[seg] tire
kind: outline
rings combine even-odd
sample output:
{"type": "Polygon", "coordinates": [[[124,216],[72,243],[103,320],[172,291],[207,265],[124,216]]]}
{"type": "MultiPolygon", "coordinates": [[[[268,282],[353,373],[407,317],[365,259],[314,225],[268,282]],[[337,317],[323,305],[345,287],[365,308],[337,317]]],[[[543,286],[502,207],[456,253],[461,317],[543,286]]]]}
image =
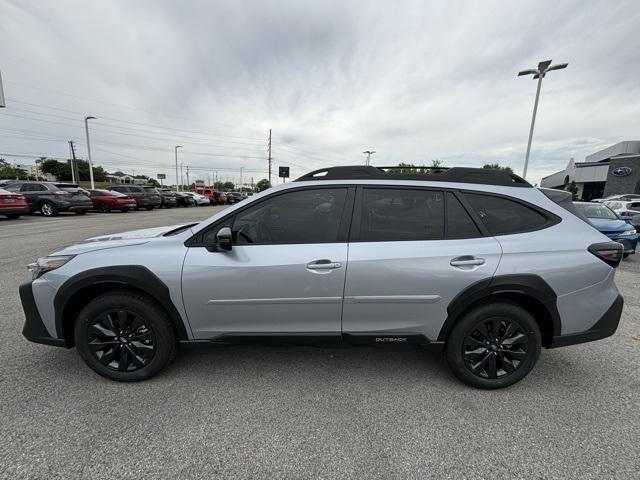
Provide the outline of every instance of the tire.
{"type": "Polygon", "coordinates": [[[22,215],[20,214],[6,214],[6,217],[9,219],[17,219],[22,215]]]}
{"type": "Polygon", "coordinates": [[[48,201],[43,201],[40,207],[41,214],[46,217],[50,217],[58,215],[58,210],[56,206],[52,202],[48,201]]]}
{"type": "Polygon", "coordinates": [[[78,215],[84,215],[88,212],[85,210],[83,211],[76,211],[75,213],[78,215]]]}
{"type": "Polygon", "coordinates": [[[110,208],[106,203],[102,203],[98,205],[98,211],[102,213],[106,213],[110,212],[110,208]]]}
{"type": "Polygon", "coordinates": [[[165,312],[151,299],[144,295],[124,290],[116,290],[102,295],[94,299],[80,312],[74,327],[74,338],[78,352],[88,366],[97,373],[112,380],[128,382],[145,380],[154,376],[172,361],[176,353],[176,338],[171,324],[165,312]],[[90,346],[100,342],[105,348],[99,349],[90,346]],[[119,326],[119,321],[123,321],[122,334],[119,326]]]}
{"type": "Polygon", "coordinates": [[[630,254],[628,253],[623,253],[623,258],[627,258],[630,254]]]}
{"type": "Polygon", "coordinates": [[[507,302],[496,302],[479,306],[464,315],[454,327],[447,342],[446,353],[448,363],[455,376],[466,384],[480,389],[496,389],[513,385],[525,377],[532,369],[539,358],[541,347],[541,333],[536,321],[528,312],[516,304],[507,302]],[[497,341],[493,331],[498,330],[497,341]]]}
{"type": "Polygon", "coordinates": [[[121,213],[126,213],[130,210],[127,208],[123,208],[122,210],[121,208],[121,213]]]}
{"type": "Polygon", "coordinates": [[[147,206],[145,207],[147,211],[149,211],[153,210],[154,207],[152,206],[147,206]]]}

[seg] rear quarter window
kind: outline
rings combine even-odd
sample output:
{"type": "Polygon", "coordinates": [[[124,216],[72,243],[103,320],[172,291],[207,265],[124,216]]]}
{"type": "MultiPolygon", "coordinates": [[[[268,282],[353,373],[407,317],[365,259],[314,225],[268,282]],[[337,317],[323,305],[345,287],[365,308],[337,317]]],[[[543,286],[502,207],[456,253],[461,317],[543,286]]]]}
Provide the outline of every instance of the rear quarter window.
{"type": "Polygon", "coordinates": [[[470,204],[492,235],[503,235],[528,232],[538,230],[550,225],[549,218],[542,213],[518,201],[499,196],[469,193],[464,193],[465,196],[470,204]]]}

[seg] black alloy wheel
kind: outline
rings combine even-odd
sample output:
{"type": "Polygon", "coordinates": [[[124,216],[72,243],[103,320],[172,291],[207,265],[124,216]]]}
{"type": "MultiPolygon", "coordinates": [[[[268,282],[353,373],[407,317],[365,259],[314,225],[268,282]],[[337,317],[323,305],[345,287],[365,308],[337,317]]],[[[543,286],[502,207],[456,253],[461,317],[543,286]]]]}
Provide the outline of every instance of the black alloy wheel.
{"type": "Polygon", "coordinates": [[[539,326],[530,313],[519,305],[505,300],[480,305],[472,309],[456,322],[447,340],[446,351],[447,361],[454,374],[465,383],[478,388],[489,389],[501,388],[515,384],[526,376],[532,369],[538,360],[541,348],[542,338],[539,326]]]}
{"type": "Polygon", "coordinates": [[[153,298],[141,293],[125,290],[115,290],[99,296],[90,301],[79,314],[74,327],[74,340],[78,352],[88,366],[103,377],[119,381],[138,381],[151,378],[166,366],[175,357],[177,344],[176,335],[170,319],[162,308],[153,298]]]}
{"type": "Polygon", "coordinates": [[[470,371],[481,378],[496,379],[515,372],[521,365],[528,355],[528,337],[526,331],[515,320],[497,317],[493,317],[479,322],[475,328],[468,334],[464,341],[463,352],[465,364],[470,371]]]}
{"type": "Polygon", "coordinates": [[[105,203],[101,203],[98,207],[98,211],[102,213],[107,213],[110,211],[110,207],[105,203]]]}
{"type": "Polygon", "coordinates": [[[142,368],[150,363],[156,353],[156,341],[154,332],[148,325],[144,318],[131,311],[123,310],[105,312],[90,321],[86,332],[89,349],[100,363],[109,368],[121,372],[134,371],[142,368]]]}

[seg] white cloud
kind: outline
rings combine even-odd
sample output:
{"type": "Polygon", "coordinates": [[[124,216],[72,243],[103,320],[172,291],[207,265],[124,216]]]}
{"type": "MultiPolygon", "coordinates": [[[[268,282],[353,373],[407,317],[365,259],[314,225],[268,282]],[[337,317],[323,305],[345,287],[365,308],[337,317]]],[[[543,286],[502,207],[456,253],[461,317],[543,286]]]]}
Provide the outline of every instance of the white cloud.
{"type": "Polygon", "coordinates": [[[264,178],[266,136],[273,127],[275,165],[292,162],[294,175],[325,165],[363,162],[365,149],[376,149],[375,163],[388,165],[402,161],[427,162],[437,157],[449,165],[479,165],[495,161],[521,172],[536,82],[515,74],[548,58],[570,64],[568,69],[550,73],[544,81],[530,167],[531,181],[564,167],[571,156],[579,160],[600,147],[626,139],[638,139],[637,125],[640,114],[637,28],[640,18],[638,2],[426,2],[422,1],[334,2],[299,1],[103,2],[74,1],[37,3],[0,1],[0,62],[9,107],[0,113],[0,152],[24,152],[66,157],[68,139],[76,140],[84,152],[82,113],[94,114],[94,159],[108,168],[149,173],[166,172],[172,180],[173,144],[185,145],[180,158],[194,168],[219,169],[237,177],[241,164],[257,178],[264,178]],[[199,134],[151,128],[147,124],[203,132],[199,134]]]}

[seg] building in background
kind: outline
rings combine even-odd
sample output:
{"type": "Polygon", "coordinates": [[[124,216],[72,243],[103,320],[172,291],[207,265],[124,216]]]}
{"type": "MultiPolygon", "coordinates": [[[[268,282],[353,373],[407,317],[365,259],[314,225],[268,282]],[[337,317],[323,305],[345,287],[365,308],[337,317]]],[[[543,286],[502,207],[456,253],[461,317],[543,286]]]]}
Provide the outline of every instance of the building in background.
{"type": "Polygon", "coordinates": [[[631,193],[640,193],[640,141],[623,141],[586,157],[584,162],[575,162],[572,158],[565,169],[542,178],[541,187],[564,189],[574,181],[578,189],[577,197],[586,201],[596,198],[603,198],[611,195],[631,193]]]}

